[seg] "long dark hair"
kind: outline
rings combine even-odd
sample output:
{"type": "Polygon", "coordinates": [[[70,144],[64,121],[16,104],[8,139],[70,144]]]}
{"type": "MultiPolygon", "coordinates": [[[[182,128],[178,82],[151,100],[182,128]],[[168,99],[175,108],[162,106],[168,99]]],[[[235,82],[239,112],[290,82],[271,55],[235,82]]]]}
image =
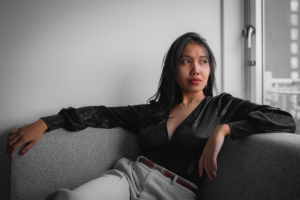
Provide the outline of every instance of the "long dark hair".
{"type": "Polygon", "coordinates": [[[149,102],[148,106],[144,106],[147,114],[143,114],[143,121],[153,121],[160,120],[168,118],[167,114],[173,105],[182,102],[182,94],[179,86],[176,81],[176,79],[180,57],[183,48],[189,43],[193,41],[197,43],[203,47],[208,58],[210,69],[210,73],[207,85],[203,91],[205,96],[213,96],[213,89],[217,90],[215,83],[215,75],[216,63],[215,58],[212,51],[208,45],[205,39],[197,33],[193,32],[188,32],[177,38],[172,44],[170,48],[163,58],[163,67],[158,88],[156,94],[149,98],[147,102],[149,102]]]}

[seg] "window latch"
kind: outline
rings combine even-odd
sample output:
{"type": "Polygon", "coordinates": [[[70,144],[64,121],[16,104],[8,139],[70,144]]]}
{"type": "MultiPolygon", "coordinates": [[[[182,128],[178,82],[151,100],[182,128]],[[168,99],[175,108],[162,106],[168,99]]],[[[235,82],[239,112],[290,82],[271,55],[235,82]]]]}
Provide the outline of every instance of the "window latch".
{"type": "Polygon", "coordinates": [[[248,61],[248,66],[251,66],[249,67],[254,66],[256,65],[256,61],[254,60],[250,61],[248,61]]]}
{"type": "Polygon", "coordinates": [[[252,25],[251,25],[247,26],[247,27],[243,29],[243,34],[246,38],[247,36],[248,44],[248,48],[251,48],[251,36],[254,34],[255,30],[254,26],[252,25]]]}

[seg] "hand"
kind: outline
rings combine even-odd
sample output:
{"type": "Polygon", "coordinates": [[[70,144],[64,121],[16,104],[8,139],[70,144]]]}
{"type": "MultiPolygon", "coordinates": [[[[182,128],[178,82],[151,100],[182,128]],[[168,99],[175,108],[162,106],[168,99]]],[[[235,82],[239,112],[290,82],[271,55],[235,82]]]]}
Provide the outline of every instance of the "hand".
{"type": "Polygon", "coordinates": [[[9,157],[12,157],[14,151],[24,144],[29,143],[22,151],[22,155],[26,152],[33,146],[35,145],[42,136],[43,134],[48,128],[45,122],[41,119],[39,119],[39,120],[31,124],[26,125],[21,127],[17,129],[12,130],[9,134],[7,138],[8,139],[7,144],[7,149],[6,153],[9,154],[9,157]]]}
{"type": "Polygon", "coordinates": [[[199,176],[201,177],[203,173],[203,165],[205,169],[210,180],[212,180],[212,176],[216,177],[217,163],[217,156],[222,146],[226,135],[227,135],[231,134],[229,125],[225,124],[219,126],[215,128],[205,146],[199,161],[199,176]]]}

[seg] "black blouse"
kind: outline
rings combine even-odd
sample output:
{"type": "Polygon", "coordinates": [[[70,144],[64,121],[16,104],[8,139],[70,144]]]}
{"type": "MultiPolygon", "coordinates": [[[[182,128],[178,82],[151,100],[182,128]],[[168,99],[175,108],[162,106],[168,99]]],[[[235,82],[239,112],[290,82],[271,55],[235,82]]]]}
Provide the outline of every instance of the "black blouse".
{"type": "Polygon", "coordinates": [[[229,124],[232,134],[230,137],[234,140],[258,133],[281,132],[285,132],[294,133],[296,129],[295,122],[292,116],[287,112],[283,111],[278,108],[256,104],[246,100],[236,98],[227,93],[223,93],[213,97],[209,96],[204,98],[202,101],[192,112],[176,129],[170,141],[169,140],[167,128],[167,120],[163,120],[153,123],[142,123],[140,119],[142,107],[142,105],[125,106],[117,107],[94,106],[82,107],[77,109],[70,107],[66,109],[64,108],[56,115],[42,118],[48,126],[47,132],[62,127],[70,131],[76,131],[84,129],[87,127],[108,128],[121,127],[137,134],[138,142],[144,156],[193,183],[198,184],[200,179],[198,175],[199,169],[198,163],[200,159],[202,152],[213,130],[218,126],[224,124],[229,124]]]}

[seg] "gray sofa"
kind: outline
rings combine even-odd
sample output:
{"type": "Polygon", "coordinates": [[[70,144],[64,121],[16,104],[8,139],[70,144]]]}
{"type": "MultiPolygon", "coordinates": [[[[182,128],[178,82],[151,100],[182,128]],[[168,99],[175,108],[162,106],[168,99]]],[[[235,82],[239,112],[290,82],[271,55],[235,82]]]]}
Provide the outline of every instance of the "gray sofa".
{"type": "MultiPolygon", "coordinates": [[[[108,129],[92,128],[89,127],[84,130],[76,132],[69,132],[62,128],[44,134],[36,145],[24,155],[20,155],[21,146],[11,159],[11,199],[26,200],[44,199],[50,193],[59,188],[66,188],[71,190],[88,181],[98,177],[103,172],[112,168],[119,158],[124,157],[134,160],[141,154],[135,135],[121,128],[108,129]]],[[[218,166],[217,177],[210,182],[206,175],[202,178],[200,199],[281,199],[300,199],[300,135],[285,133],[269,133],[267,134],[257,134],[249,136],[245,138],[233,141],[229,136],[225,136],[225,141],[217,159],[218,166]]],[[[19,127],[23,125],[16,125],[14,128],[19,127]]]]}

